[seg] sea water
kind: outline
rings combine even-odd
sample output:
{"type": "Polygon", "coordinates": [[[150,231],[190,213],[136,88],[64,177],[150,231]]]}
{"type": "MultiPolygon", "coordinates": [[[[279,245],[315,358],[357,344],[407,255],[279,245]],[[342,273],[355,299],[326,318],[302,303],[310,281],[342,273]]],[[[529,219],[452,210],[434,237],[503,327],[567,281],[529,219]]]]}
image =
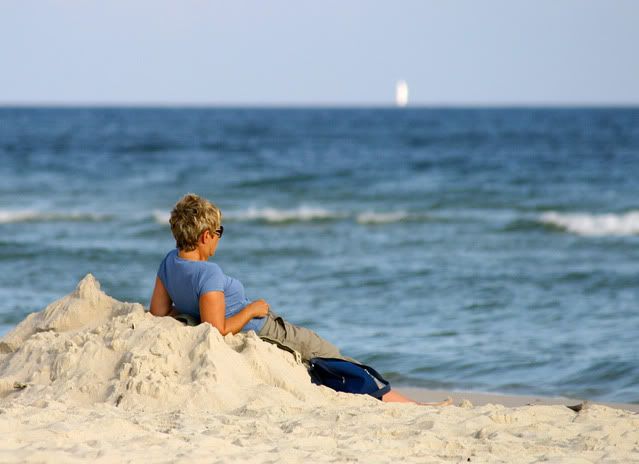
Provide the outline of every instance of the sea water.
{"type": "Polygon", "coordinates": [[[215,257],[226,273],[243,281],[250,298],[263,298],[290,321],[312,328],[339,346],[345,353],[375,367],[396,385],[546,395],[564,395],[639,403],[639,109],[456,109],[78,108],[2,108],[0,114],[0,333],[6,333],[27,315],[71,291],[86,272],[94,273],[107,293],[119,299],[148,304],[159,262],[174,244],[168,225],[169,211],[182,194],[193,191],[214,201],[223,211],[225,232],[215,257]]]}

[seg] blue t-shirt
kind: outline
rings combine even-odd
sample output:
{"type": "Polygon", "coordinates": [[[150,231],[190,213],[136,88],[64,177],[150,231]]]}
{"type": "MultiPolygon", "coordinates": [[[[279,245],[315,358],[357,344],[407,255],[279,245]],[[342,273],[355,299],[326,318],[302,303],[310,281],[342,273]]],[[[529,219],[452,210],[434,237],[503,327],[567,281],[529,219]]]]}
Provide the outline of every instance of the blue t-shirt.
{"type": "MultiPolygon", "coordinates": [[[[244,286],[239,280],[225,275],[219,265],[212,262],[187,260],[179,257],[177,248],[169,252],[161,263],[157,274],[165,287],[175,306],[179,311],[200,318],[199,301],[200,297],[210,291],[223,291],[225,300],[225,317],[228,318],[236,314],[251,302],[246,296],[244,286]]],[[[242,329],[243,333],[250,330],[258,332],[263,326],[266,320],[265,318],[252,318],[242,329]]]]}

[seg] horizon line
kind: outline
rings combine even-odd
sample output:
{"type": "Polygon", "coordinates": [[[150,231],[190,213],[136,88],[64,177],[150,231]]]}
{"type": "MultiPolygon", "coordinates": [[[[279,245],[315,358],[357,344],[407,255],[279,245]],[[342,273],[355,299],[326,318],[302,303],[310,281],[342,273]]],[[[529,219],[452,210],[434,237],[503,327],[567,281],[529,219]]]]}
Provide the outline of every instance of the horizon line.
{"type": "Polygon", "coordinates": [[[634,108],[639,107],[639,102],[528,102],[524,101],[516,102],[448,102],[414,103],[401,107],[391,103],[373,102],[369,103],[353,102],[334,102],[330,103],[314,102],[253,102],[249,103],[231,102],[208,102],[204,103],[192,102],[102,102],[24,101],[4,102],[0,101],[0,108],[131,108],[176,109],[272,109],[387,109],[408,110],[415,109],[496,108],[634,108]]]}

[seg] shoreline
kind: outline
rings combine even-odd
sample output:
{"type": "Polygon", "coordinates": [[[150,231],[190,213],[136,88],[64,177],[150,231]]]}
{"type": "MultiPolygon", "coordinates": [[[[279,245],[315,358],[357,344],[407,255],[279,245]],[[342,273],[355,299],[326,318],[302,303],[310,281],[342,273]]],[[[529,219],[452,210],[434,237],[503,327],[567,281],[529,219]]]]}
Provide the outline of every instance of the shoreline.
{"type": "Polygon", "coordinates": [[[416,387],[401,386],[394,389],[412,399],[422,402],[436,402],[445,400],[448,397],[452,397],[454,405],[459,405],[462,401],[467,400],[471,402],[474,406],[483,406],[489,404],[498,404],[510,408],[540,405],[557,405],[574,406],[586,402],[592,405],[600,405],[632,412],[639,413],[639,404],[633,403],[619,403],[561,397],[549,397],[533,395],[512,395],[492,393],[446,390],[433,390],[416,387]]]}

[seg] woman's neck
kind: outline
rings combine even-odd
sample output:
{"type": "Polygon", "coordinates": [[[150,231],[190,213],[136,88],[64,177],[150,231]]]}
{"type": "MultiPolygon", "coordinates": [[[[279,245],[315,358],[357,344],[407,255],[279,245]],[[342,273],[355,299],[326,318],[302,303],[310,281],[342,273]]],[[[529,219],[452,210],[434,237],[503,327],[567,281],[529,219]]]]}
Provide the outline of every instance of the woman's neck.
{"type": "Polygon", "coordinates": [[[178,256],[183,259],[197,261],[205,261],[209,258],[204,254],[197,247],[196,249],[189,251],[182,250],[178,250],[178,256]]]}

